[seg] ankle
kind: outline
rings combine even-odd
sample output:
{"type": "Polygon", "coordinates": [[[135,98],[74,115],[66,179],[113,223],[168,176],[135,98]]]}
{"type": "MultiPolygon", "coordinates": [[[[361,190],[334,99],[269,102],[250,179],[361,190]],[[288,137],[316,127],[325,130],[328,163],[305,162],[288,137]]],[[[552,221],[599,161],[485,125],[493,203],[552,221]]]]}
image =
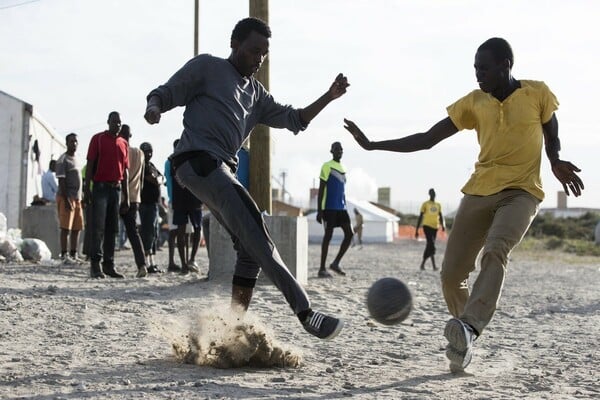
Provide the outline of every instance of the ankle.
{"type": "Polygon", "coordinates": [[[301,323],[304,323],[308,317],[312,310],[312,309],[309,308],[309,309],[302,311],[297,314],[297,316],[301,323]]]}

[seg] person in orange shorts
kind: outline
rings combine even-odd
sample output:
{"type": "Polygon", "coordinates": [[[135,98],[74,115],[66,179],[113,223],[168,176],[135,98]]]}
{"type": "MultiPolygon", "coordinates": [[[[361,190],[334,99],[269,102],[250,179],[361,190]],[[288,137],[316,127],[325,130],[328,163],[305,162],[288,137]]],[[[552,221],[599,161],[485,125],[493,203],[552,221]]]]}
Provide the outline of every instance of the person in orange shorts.
{"type": "Polygon", "coordinates": [[[82,187],[81,169],[75,154],[78,146],[78,141],[76,133],[71,133],[66,136],[67,151],[58,158],[56,165],[56,175],[58,179],[58,190],[56,196],[57,209],[59,218],[60,234],[61,258],[64,264],[70,264],[84,261],[77,256],[77,250],[79,235],[83,227],[83,214],[81,202],[82,192],[82,187]],[[70,250],[67,252],[68,246],[70,250]]]}

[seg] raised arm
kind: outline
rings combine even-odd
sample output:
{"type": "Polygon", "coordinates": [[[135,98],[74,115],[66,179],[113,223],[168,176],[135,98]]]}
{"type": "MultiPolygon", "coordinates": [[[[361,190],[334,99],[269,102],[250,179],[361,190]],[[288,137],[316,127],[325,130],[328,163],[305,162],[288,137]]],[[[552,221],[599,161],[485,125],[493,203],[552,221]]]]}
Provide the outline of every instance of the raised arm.
{"type": "Polygon", "coordinates": [[[551,164],[553,173],[562,185],[566,195],[573,194],[577,197],[580,196],[584,186],[583,182],[576,173],[581,171],[579,168],[568,161],[559,160],[560,142],[558,135],[558,122],[555,114],[553,114],[550,120],[542,126],[544,135],[545,147],[546,154],[551,164]]]}
{"type": "Polygon", "coordinates": [[[396,139],[374,142],[369,140],[366,136],[354,122],[344,118],[345,123],[344,128],[349,131],[360,146],[367,150],[383,150],[397,152],[411,152],[428,149],[432,147],[441,141],[455,134],[458,130],[448,116],[431,127],[428,131],[411,135],[396,139]]]}
{"type": "Polygon", "coordinates": [[[304,108],[299,110],[301,120],[305,126],[309,124],[330,102],[340,97],[346,93],[346,88],[350,85],[344,75],[340,73],[337,76],[327,92],[320,97],[315,102],[304,108]]]}

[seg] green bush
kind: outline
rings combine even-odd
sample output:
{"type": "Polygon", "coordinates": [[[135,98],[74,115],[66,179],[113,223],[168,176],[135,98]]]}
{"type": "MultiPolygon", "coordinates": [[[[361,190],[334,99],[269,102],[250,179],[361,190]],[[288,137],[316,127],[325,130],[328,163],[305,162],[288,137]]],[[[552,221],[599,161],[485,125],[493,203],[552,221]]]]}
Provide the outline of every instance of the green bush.
{"type": "Polygon", "coordinates": [[[537,215],[532,224],[527,235],[530,236],[540,238],[549,236],[553,236],[557,238],[585,240],[594,240],[594,233],[595,227],[600,219],[599,215],[595,213],[586,213],[580,217],[574,218],[555,218],[552,214],[537,215]]]}
{"type": "Polygon", "coordinates": [[[549,250],[553,250],[560,249],[564,244],[564,243],[563,239],[556,237],[551,237],[546,240],[545,245],[544,247],[549,250]]]}

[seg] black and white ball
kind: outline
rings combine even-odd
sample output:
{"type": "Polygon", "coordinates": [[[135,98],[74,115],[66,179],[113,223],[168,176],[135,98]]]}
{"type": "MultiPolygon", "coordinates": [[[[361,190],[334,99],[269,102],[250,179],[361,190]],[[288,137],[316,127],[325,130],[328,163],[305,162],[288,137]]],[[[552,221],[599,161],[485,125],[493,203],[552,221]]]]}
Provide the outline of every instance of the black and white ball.
{"type": "Polygon", "coordinates": [[[410,291],[406,284],[396,278],[386,277],[378,280],[371,286],[367,294],[367,306],[370,316],[379,323],[386,325],[392,325],[400,323],[407,318],[412,309],[412,296],[410,291]]]}

